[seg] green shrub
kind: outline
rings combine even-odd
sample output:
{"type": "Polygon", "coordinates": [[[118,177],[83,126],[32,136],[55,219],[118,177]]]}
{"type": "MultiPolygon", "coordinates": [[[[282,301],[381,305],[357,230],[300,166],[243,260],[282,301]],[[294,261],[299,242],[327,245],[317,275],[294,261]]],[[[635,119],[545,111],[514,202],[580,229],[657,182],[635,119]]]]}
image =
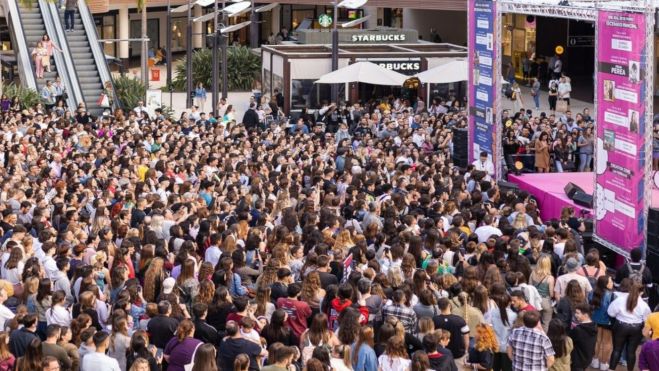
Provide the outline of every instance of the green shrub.
{"type": "MultiPolygon", "coordinates": [[[[228,48],[227,78],[228,84],[228,90],[235,91],[242,91],[251,89],[254,80],[260,75],[261,69],[261,61],[259,56],[251,52],[249,48],[242,46],[228,48]]],[[[209,92],[212,91],[212,68],[213,62],[211,49],[201,49],[194,52],[192,56],[192,74],[193,86],[196,86],[200,81],[204,85],[209,92]]],[[[178,90],[185,90],[187,81],[186,78],[187,67],[185,62],[179,63],[176,68],[176,77],[173,82],[174,88],[178,90]]],[[[221,57],[218,63],[218,73],[219,85],[218,89],[221,89],[222,82],[221,69],[221,57]]]]}
{"type": "Polygon", "coordinates": [[[115,89],[115,93],[122,106],[126,108],[131,109],[137,106],[138,101],[143,100],[146,95],[147,88],[140,79],[128,77],[126,74],[113,79],[113,84],[115,89]]]}
{"type": "Polygon", "coordinates": [[[17,96],[22,104],[22,108],[34,107],[37,103],[42,102],[41,96],[36,90],[12,83],[3,86],[3,94],[7,95],[11,99],[17,96]]]}

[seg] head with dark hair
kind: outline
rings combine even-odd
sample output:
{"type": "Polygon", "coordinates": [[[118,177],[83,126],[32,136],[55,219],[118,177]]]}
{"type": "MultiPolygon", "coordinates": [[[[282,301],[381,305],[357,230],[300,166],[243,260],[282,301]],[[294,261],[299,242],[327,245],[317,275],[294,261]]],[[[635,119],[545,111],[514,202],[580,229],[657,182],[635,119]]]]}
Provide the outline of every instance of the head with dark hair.
{"type": "Polygon", "coordinates": [[[287,286],[287,296],[290,298],[297,298],[301,292],[302,288],[301,284],[297,283],[294,283],[287,286]]]}
{"type": "Polygon", "coordinates": [[[529,310],[531,311],[526,311],[523,315],[523,320],[524,326],[531,329],[536,327],[540,321],[540,315],[538,311],[536,310],[529,310]]]}
{"type": "MultiPolygon", "coordinates": [[[[559,358],[564,356],[567,352],[567,334],[565,325],[561,319],[555,318],[550,321],[548,326],[547,335],[551,342],[553,348],[555,352],[555,357],[559,358]]],[[[526,322],[526,314],[524,319],[526,322]]]]}

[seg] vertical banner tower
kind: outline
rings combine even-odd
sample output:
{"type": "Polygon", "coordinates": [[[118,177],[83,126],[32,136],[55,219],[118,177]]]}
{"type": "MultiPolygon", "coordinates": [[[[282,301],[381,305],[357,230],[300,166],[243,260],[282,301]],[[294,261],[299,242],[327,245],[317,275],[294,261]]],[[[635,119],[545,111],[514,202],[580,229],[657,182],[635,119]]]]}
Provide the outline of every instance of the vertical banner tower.
{"type": "Polygon", "coordinates": [[[651,203],[652,182],[651,178],[654,54],[654,9],[650,7],[643,8],[638,6],[634,9],[614,8],[598,8],[596,24],[596,60],[595,105],[596,109],[595,158],[595,193],[594,197],[595,217],[594,240],[626,257],[633,248],[644,247],[646,243],[648,210],[651,203]]]}
{"type": "Polygon", "coordinates": [[[469,159],[470,163],[479,157],[480,152],[487,152],[495,167],[495,177],[499,180],[501,176],[500,153],[500,134],[498,129],[500,118],[500,106],[499,95],[501,79],[500,64],[500,16],[497,10],[497,3],[492,0],[468,0],[468,54],[470,69],[468,80],[469,143],[469,159]]]}

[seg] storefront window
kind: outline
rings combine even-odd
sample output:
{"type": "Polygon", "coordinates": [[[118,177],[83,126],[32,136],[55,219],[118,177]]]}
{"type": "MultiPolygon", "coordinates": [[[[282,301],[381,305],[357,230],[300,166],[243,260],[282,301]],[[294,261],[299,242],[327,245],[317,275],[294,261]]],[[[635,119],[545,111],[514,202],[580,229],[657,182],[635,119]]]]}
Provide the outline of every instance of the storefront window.
{"type": "Polygon", "coordinates": [[[184,50],[186,47],[186,38],[187,22],[185,18],[180,18],[176,19],[172,19],[172,50],[184,50]]]}
{"type": "Polygon", "coordinates": [[[330,100],[331,92],[331,86],[324,84],[314,84],[315,79],[301,79],[297,80],[292,80],[291,101],[291,109],[300,109],[306,107],[312,108],[320,106],[323,100],[330,100]]]}
{"type": "Polygon", "coordinates": [[[262,92],[262,94],[270,94],[271,90],[271,74],[269,70],[264,68],[263,71],[262,92]]]}
{"type": "MultiPolygon", "coordinates": [[[[279,91],[284,91],[286,90],[281,88],[283,88],[283,77],[273,74],[272,77],[272,87],[271,85],[272,90],[277,89],[279,89],[279,91]]],[[[264,90],[264,94],[269,94],[271,97],[273,92],[269,90],[265,91],[264,90]]]]}
{"type": "Polygon", "coordinates": [[[512,79],[514,73],[515,77],[519,79],[524,79],[524,64],[528,70],[534,61],[530,60],[534,57],[536,40],[536,20],[534,16],[523,15],[519,14],[506,14],[502,16],[503,27],[502,38],[502,45],[503,65],[508,67],[512,62],[513,72],[507,70],[508,68],[504,67],[503,72],[507,78],[512,79]]]}

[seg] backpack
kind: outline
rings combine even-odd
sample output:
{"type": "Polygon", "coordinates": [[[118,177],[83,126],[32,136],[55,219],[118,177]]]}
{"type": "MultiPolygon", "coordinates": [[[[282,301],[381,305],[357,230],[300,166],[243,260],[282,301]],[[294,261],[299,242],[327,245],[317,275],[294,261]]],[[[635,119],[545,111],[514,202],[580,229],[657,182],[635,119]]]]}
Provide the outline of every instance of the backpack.
{"type": "Polygon", "coordinates": [[[598,276],[600,269],[600,267],[598,267],[594,274],[592,276],[588,274],[588,273],[585,266],[582,266],[582,270],[584,275],[587,279],[593,289],[596,287],[598,276]]]}
{"type": "Polygon", "coordinates": [[[629,276],[628,276],[631,281],[639,285],[643,285],[643,275],[646,265],[645,267],[645,262],[641,262],[641,266],[639,270],[634,270],[631,266],[631,264],[627,260],[626,264],[629,271],[629,276]]]}

